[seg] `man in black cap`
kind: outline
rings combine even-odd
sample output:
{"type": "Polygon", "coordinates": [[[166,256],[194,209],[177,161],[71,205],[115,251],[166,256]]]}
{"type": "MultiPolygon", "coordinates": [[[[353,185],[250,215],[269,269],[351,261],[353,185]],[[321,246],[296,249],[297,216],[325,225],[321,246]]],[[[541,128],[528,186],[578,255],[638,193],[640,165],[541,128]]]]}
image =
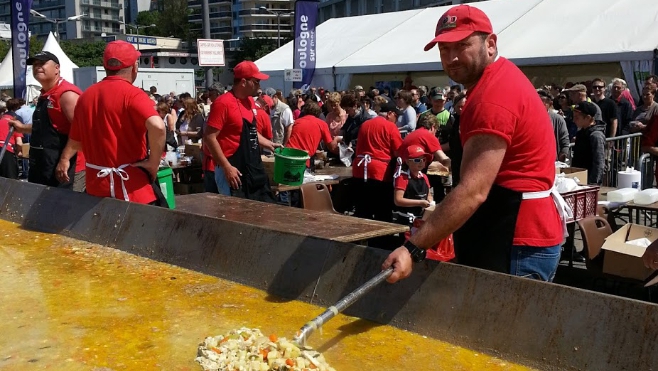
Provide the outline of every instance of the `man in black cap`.
{"type": "MultiPolygon", "coordinates": [[[[32,125],[26,125],[17,120],[9,121],[18,132],[31,134],[30,145],[28,181],[49,186],[73,189],[76,170],[84,171],[84,158],[80,152],[70,158],[70,165],[68,169],[68,181],[60,182],[55,175],[55,171],[63,151],[67,144],[76,105],[79,97],[82,93],[79,88],[60,77],[60,65],[57,56],[47,51],[42,51],[27,59],[27,64],[33,66],[33,76],[41,84],[42,88],[33,116],[32,125]],[[75,167],[78,161],[80,166],[75,167]]],[[[76,179],[81,185],[76,187],[82,189],[84,185],[84,178],[76,179]]]]}
{"type": "Polygon", "coordinates": [[[595,184],[600,185],[603,178],[605,159],[605,133],[606,127],[604,122],[595,120],[598,106],[590,102],[579,102],[574,108],[574,121],[579,129],[576,136],[576,140],[573,151],[572,166],[588,169],[588,184],[595,184]]]}

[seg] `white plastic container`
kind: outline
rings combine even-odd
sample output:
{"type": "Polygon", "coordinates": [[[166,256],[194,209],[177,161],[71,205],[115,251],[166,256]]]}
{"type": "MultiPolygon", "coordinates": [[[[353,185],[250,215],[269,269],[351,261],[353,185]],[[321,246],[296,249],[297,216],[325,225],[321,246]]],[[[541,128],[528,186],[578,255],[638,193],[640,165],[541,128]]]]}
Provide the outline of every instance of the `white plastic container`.
{"type": "Polygon", "coordinates": [[[640,189],[641,179],[641,174],[639,171],[635,170],[631,167],[628,167],[626,170],[618,172],[618,181],[617,186],[620,188],[635,188],[640,189]]]}
{"type": "Polygon", "coordinates": [[[654,188],[650,188],[652,189],[648,189],[638,192],[634,197],[634,203],[640,205],[648,205],[653,203],[658,202],[658,189],[654,188]]]}
{"type": "Polygon", "coordinates": [[[613,191],[607,192],[607,200],[610,202],[627,202],[633,200],[635,195],[639,192],[637,188],[624,188],[613,191]]]}

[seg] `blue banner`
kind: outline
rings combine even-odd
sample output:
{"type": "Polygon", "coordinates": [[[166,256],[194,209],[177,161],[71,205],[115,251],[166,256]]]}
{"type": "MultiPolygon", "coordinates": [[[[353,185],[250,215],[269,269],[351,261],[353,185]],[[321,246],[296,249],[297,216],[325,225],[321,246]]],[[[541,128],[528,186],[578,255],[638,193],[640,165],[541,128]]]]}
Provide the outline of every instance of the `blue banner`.
{"type": "Polygon", "coordinates": [[[302,69],[302,82],[293,82],[293,88],[297,89],[308,90],[314,75],[316,63],[316,29],[318,14],[318,1],[299,0],[295,2],[295,10],[294,14],[295,20],[294,52],[293,61],[293,69],[302,69]]]}
{"type": "Polygon", "coordinates": [[[13,67],[14,93],[14,98],[26,98],[26,62],[29,52],[29,32],[28,28],[30,11],[32,4],[32,0],[10,0],[11,12],[12,56],[13,67]]]}

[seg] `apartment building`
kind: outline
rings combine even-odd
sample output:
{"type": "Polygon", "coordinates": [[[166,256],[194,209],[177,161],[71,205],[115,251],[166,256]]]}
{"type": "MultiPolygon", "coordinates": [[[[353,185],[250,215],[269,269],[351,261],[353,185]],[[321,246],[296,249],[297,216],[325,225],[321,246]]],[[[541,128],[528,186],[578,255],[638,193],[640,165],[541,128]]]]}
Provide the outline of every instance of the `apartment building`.
{"type": "Polygon", "coordinates": [[[322,1],[319,6],[319,23],[323,22],[331,18],[336,18],[363,15],[384,13],[391,12],[438,6],[453,5],[473,2],[485,0],[326,0],[322,1]]]}
{"type": "MultiPolygon", "coordinates": [[[[122,33],[124,29],[124,2],[117,0],[33,0],[31,8],[51,19],[56,19],[61,21],[58,25],[59,40],[82,38],[91,38],[95,36],[99,36],[103,33],[122,33]],[[88,15],[79,21],[66,21],[66,18],[81,14],[88,15]]],[[[55,32],[56,24],[35,16],[30,16],[29,29],[33,35],[45,39],[50,32],[55,32]]],[[[0,0],[0,22],[11,23],[10,0],[0,0]]]]}
{"type": "MultiPolygon", "coordinates": [[[[280,32],[283,37],[292,35],[294,24],[294,20],[290,13],[294,7],[294,1],[288,0],[209,0],[211,38],[227,40],[227,50],[232,50],[241,38],[258,38],[262,37],[276,39],[280,21],[280,32]]],[[[189,0],[189,6],[193,9],[193,13],[189,18],[193,28],[202,30],[202,23],[201,0],[189,0]]]]}

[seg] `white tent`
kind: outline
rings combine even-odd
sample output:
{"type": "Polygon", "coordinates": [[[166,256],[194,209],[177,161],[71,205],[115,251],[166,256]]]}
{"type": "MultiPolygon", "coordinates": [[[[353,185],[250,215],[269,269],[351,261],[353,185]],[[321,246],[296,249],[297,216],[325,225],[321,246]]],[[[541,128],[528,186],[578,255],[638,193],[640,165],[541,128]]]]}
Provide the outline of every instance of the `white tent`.
{"type": "MultiPolygon", "coordinates": [[[[634,80],[653,70],[653,51],[658,45],[658,33],[650,31],[658,21],[658,0],[492,0],[470,4],[488,13],[498,37],[500,54],[521,66],[550,66],[574,64],[619,63],[634,94],[634,80]]],[[[346,90],[354,74],[398,73],[442,70],[437,49],[424,53],[423,46],[433,37],[437,20],[450,6],[418,10],[329,20],[317,28],[318,67],[323,68],[322,79],[314,79],[312,85],[346,90]],[[331,82],[335,79],[335,84],[327,83],[326,70],[332,70],[331,82]],[[361,39],[359,34],[365,31],[372,37],[368,40],[361,39]],[[336,55],[340,51],[340,58],[328,58],[327,55],[336,55]],[[344,31],[336,36],[336,28],[344,31]]],[[[275,77],[281,76],[283,69],[292,68],[293,43],[289,43],[257,61],[258,67],[275,77]]],[[[266,85],[278,86],[279,82],[275,79],[266,85]]]]}
{"type": "Polygon", "coordinates": [[[78,66],[70,60],[70,59],[64,52],[57,41],[52,32],[51,32],[48,37],[46,41],[42,50],[47,51],[55,55],[59,59],[60,65],[60,76],[66,80],[72,83],[73,81],[73,69],[78,68],[78,66]]]}
{"type": "MultiPolygon", "coordinates": [[[[13,89],[13,68],[12,49],[9,47],[9,51],[0,65],[0,77],[4,77],[0,82],[0,89],[13,89]]],[[[26,101],[30,101],[39,95],[41,86],[32,75],[32,67],[27,65],[26,82],[26,101]]]]}

